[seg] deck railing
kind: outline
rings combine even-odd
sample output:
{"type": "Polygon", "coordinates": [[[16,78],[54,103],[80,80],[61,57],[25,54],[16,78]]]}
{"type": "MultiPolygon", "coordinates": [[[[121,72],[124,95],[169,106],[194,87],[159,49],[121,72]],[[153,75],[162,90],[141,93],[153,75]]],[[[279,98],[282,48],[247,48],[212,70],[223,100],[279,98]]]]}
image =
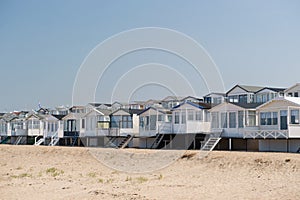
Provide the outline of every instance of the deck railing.
{"type": "Polygon", "coordinates": [[[251,139],[262,138],[264,139],[269,138],[275,138],[273,139],[282,138],[286,138],[286,140],[289,136],[289,131],[287,130],[248,130],[244,131],[244,138],[253,138],[251,139]]]}

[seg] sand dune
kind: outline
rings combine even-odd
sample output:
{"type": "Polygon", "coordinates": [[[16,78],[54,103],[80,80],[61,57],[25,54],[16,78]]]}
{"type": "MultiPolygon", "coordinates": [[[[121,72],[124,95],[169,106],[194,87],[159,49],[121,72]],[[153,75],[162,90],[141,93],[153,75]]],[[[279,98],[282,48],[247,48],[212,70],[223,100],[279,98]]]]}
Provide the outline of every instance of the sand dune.
{"type": "Polygon", "coordinates": [[[125,149],[121,150],[109,149],[98,149],[59,147],[10,146],[0,145],[0,185],[1,199],[300,199],[300,154],[271,153],[229,152],[213,152],[201,160],[197,151],[160,151],[125,149]],[[156,167],[160,170],[153,171],[156,167]]]}

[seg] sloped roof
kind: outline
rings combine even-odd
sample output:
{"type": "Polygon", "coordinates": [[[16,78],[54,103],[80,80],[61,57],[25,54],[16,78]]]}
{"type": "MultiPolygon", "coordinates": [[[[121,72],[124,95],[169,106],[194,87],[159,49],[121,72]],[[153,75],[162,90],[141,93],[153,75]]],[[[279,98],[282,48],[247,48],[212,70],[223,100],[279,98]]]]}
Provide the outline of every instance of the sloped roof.
{"type": "Polygon", "coordinates": [[[100,109],[96,108],[96,110],[100,112],[104,115],[109,115],[113,112],[110,110],[104,109],[100,109]]]}
{"type": "Polygon", "coordinates": [[[286,91],[283,92],[286,92],[294,88],[295,87],[299,86],[300,84],[300,83],[296,83],[296,84],[284,90],[286,91]]]}
{"type": "Polygon", "coordinates": [[[172,112],[170,110],[166,109],[159,109],[155,107],[150,106],[150,107],[147,108],[143,110],[139,113],[137,114],[140,115],[145,112],[146,112],[151,109],[152,109],[164,114],[169,114],[172,112]]]}
{"type": "Polygon", "coordinates": [[[271,90],[275,92],[283,92],[283,91],[287,89],[285,88],[279,88],[269,87],[265,87],[260,90],[255,93],[257,93],[265,89],[271,90]]]}
{"type": "Polygon", "coordinates": [[[63,120],[74,119],[80,119],[86,114],[84,113],[69,113],[69,114],[65,116],[62,118],[63,120]]]}
{"type": "Polygon", "coordinates": [[[51,115],[53,116],[59,120],[61,120],[67,115],[51,115]]]}
{"type": "Polygon", "coordinates": [[[235,85],[234,87],[229,90],[226,94],[226,95],[236,88],[237,87],[241,88],[242,89],[247,92],[254,93],[264,88],[265,87],[258,86],[242,85],[235,85]]]}
{"type": "Polygon", "coordinates": [[[41,114],[35,113],[33,113],[29,115],[26,117],[26,121],[27,120],[32,117],[34,117],[40,120],[44,118],[43,117],[41,114]]]}
{"type": "Polygon", "coordinates": [[[119,111],[123,111],[128,113],[129,114],[138,114],[142,112],[144,110],[142,109],[126,109],[120,108],[122,109],[119,109],[111,113],[111,115],[112,115],[117,112],[119,111]]]}
{"type": "Polygon", "coordinates": [[[211,105],[206,103],[201,102],[197,103],[188,102],[184,102],[172,108],[172,110],[180,107],[185,104],[188,104],[201,109],[210,109],[211,107],[211,105]]]}
{"type": "Polygon", "coordinates": [[[168,96],[164,98],[160,101],[162,102],[171,101],[175,101],[173,100],[177,101],[180,101],[185,97],[173,96],[168,96]]]}
{"type": "Polygon", "coordinates": [[[190,98],[198,101],[202,101],[203,99],[204,98],[200,98],[191,96],[189,96],[182,98],[181,101],[185,101],[185,100],[190,98]]]}
{"type": "Polygon", "coordinates": [[[287,101],[292,103],[296,105],[296,106],[300,106],[300,97],[278,97],[276,98],[271,100],[265,103],[264,103],[257,108],[259,108],[263,107],[275,101],[281,101],[279,100],[283,101],[287,101]]]}
{"type": "Polygon", "coordinates": [[[108,107],[111,107],[112,105],[113,104],[105,103],[90,103],[88,104],[96,108],[102,105],[104,105],[108,107]]]}
{"type": "Polygon", "coordinates": [[[129,113],[132,114],[138,114],[144,110],[140,109],[129,109],[129,113]]]}
{"type": "Polygon", "coordinates": [[[239,85],[240,87],[248,92],[256,92],[264,88],[264,87],[259,86],[255,86],[243,85],[239,85]]]}
{"type": "Polygon", "coordinates": [[[234,105],[236,105],[243,108],[248,109],[254,109],[258,107],[264,103],[238,103],[228,102],[234,105]]]}
{"type": "Polygon", "coordinates": [[[93,107],[98,107],[103,104],[99,103],[88,103],[88,105],[91,105],[93,107]]]}
{"type": "Polygon", "coordinates": [[[212,92],[208,94],[203,97],[207,97],[211,95],[215,95],[213,94],[225,97],[227,95],[224,93],[212,92]]]}

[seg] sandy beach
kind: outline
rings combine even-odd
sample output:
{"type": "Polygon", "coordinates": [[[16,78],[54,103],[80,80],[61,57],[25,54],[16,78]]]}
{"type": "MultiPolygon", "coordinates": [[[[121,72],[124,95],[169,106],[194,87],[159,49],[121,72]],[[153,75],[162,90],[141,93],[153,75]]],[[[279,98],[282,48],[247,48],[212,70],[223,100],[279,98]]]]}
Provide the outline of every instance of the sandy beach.
{"type": "Polygon", "coordinates": [[[148,150],[126,149],[121,150],[109,149],[94,149],[66,147],[22,146],[16,146],[0,145],[0,152],[0,185],[1,199],[300,199],[300,154],[273,153],[229,152],[214,151],[210,153],[207,157],[200,159],[197,151],[168,151],[164,153],[148,150]],[[137,173],[125,172],[131,166],[136,169],[141,168],[145,169],[137,173]],[[161,160],[168,160],[169,164],[160,165],[161,160]],[[148,160],[153,160],[152,168],[149,168],[148,160]],[[153,171],[154,166],[162,169],[153,171]],[[115,168],[120,165],[127,168],[115,168]],[[135,162],[129,162],[131,158],[135,162]]]}

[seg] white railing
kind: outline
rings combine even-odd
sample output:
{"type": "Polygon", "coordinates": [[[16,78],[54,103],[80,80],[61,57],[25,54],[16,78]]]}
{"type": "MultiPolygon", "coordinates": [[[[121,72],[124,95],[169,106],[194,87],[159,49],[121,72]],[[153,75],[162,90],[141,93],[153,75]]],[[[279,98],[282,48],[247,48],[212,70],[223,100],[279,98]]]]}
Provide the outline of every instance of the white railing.
{"type": "Polygon", "coordinates": [[[110,128],[109,131],[108,136],[120,136],[120,129],[118,128],[110,128]]]}
{"type": "Polygon", "coordinates": [[[158,124],[158,133],[171,133],[172,131],[172,124],[168,122],[163,122],[165,123],[158,124]]]}
{"type": "Polygon", "coordinates": [[[49,144],[49,146],[55,146],[58,142],[59,141],[58,132],[54,132],[56,133],[51,136],[51,140],[49,144]]]}
{"type": "Polygon", "coordinates": [[[37,146],[42,144],[45,140],[44,138],[39,138],[41,139],[37,140],[38,136],[36,137],[35,138],[35,144],[33,145],[37,146]]]}
{"type": "Polygon", "coordinates": [[[281,138],[286,138],[286,140],[289,136],[289,131],[287,130],[245,130],[243,136],[245,138],[254,138],[252,139],[261,138],[265,138],[263,139],[270,138],[276,138],[274,139],[281,138]]]}

